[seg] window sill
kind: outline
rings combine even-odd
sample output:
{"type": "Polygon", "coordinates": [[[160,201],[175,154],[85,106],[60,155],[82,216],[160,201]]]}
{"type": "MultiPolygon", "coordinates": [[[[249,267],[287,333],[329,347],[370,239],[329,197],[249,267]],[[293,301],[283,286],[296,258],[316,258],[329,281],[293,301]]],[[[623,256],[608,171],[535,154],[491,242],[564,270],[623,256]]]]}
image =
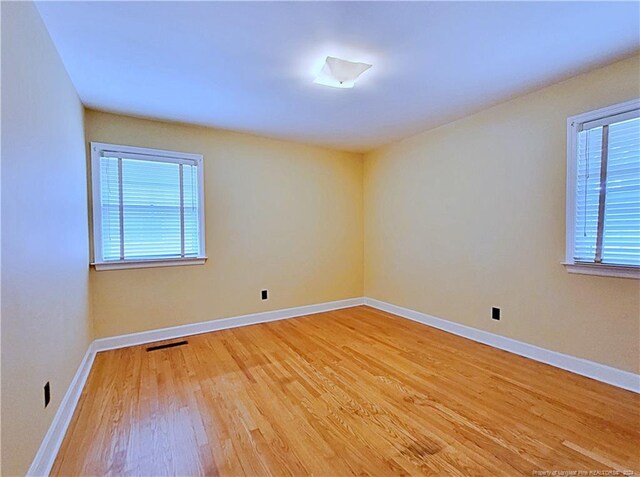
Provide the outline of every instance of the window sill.
{"type": "Polygon", "coordinates": [[[194,265],[203,265],[206,261],[208,257],[199,257],[197,258],[158,259],[146,260],[130,260],[114,262],[108,262],[92,263],[96,270],[99,271],[121,269],[148,268],[155,267],[185,266],[194,265]]]}
{"type": "Polygon", "coordinates": [[[640,279],[640,267],[634,267],[609,265],[582,263],[565,263],[563,264],[569,273],[614,277],[636,279],[640,279]]]}

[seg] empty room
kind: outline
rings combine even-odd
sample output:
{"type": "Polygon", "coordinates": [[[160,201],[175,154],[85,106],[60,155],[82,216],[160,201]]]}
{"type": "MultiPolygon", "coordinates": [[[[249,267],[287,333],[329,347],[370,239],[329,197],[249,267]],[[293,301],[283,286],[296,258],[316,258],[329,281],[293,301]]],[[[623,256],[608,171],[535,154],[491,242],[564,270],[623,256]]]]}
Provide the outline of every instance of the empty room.
{"type": "Polygon", "coordinates": [[[1,476],[319,476],[640,476],[640,1],[495,2],[481,1],[5,1],[1,1],[1,323],[1,476]]]}

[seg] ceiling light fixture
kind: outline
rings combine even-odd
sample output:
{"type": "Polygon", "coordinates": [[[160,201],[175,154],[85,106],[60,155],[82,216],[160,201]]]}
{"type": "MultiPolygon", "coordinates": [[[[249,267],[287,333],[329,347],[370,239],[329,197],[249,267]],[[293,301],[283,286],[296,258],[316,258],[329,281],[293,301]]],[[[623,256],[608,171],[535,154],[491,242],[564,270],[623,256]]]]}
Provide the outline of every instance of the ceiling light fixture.
{"type": "Polygon", "coordinates": [[[373,65],[357,62],[353,62],[333,57],[327,56],[322,69],[314,81],[314,83],[338,88],[353,88],[357,79],[359,78],[361,74],[368,70],[373,65]]]}

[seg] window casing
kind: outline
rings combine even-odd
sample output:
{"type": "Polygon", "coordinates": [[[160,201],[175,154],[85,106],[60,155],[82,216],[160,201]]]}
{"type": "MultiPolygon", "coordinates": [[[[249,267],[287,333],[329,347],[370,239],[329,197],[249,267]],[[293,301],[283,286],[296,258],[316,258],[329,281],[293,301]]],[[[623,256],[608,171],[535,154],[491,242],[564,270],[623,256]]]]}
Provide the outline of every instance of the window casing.
{"type": "Polygon", "coordinates": [[[202,155],[100,143],[91,143],[91,160],[93,217],[93,263],[97,270],[202,264],[205,260],[203,165],[202,155]]]}
{"type": "Polygon", "coordinates": [[[567,121],[567,228],[565,264],[569,272],[630,278],[640,278],[640,98],[623,103],[571,117],[567,121]]]}

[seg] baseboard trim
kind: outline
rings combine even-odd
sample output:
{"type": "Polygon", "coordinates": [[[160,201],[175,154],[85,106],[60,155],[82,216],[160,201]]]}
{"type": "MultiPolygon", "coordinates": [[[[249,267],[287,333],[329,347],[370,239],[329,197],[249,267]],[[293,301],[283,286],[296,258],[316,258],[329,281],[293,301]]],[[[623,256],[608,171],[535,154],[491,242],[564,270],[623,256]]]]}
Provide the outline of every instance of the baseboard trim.
{"type": "Polygon", "coordinates": [[[640,394],[640,375],[615,368],[591,361],[557,352],[488,332],[439,318],[420,312],[370,298],[364,298],[364,304],[377,309],[439,329],[466,338],[556,367],[640,394]]]}
{"type": "Polygon", "coordinates": [[[94,340],[89,346],[62,400],[51,424],[27,473],[28,476],[45,476],[49,474],[61,445],[87,379],[97,352],[205,333],[220,330],[292,318],[357,306],[365,305],[485,344],[634,392],[640,393],[640,375],[621,370],[580,358],[567,355],[435,317],[420,312],[370,298],[352,298],[336,301],[257,313],[179,326],[94,340]]]}
{"type": "Polygon", "coordinates": [[[28,471],[26,476],[34,477],[47,476],[50,472],[74,413],[76,407],[94,361],[97,352],[181,337],[244,326],[292,318],[356,306],[365,304],[363,297],[349,299],[251,314],[173,327],[94,340],[89,346],[62,400],[51,424],[28,471]]]}
{"type": "Polygon", "coordinates": [[[94,340],[95,349],[97,352],[177,338],[237,327],[286,319],[361,305],[365,304],[363,297],[348,299],[284,309],[256,313],[208,321],[123,335],[94,340]]]}
{"type": "Polygon", "coordinates": [[[50,472],[76,408],[78,402],[92,366],[96,353],[93,342],[89,346],[60,404],[55,414],[50,426],[28,471],[26,476],[47,476],[50,472]]]}

